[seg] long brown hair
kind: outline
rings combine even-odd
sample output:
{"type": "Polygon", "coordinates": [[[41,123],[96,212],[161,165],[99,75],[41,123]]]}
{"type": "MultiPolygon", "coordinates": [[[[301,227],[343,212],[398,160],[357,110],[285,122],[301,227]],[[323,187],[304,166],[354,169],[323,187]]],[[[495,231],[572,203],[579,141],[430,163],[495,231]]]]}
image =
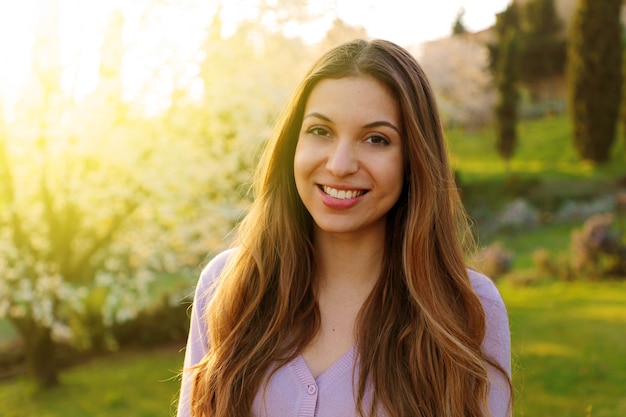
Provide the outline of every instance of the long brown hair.
{"type": "Polygon", "coordinates": [[[405,182],[401,196],[388,215],[382,274],[358,316],[356,335],[360,366],[356,404],[360,415],[376,415],[380,406],[393,417],[478,417],[488,413],[488,366],[507,373],[481,352],[481,345],[485,332],[485,318],[482,306],[469,281],[461,245],[469,230],[450,168],[438,111],[433,93],[422,69],[409,53],[391,42],[357,40],[332,49],[316,63],[295,92],[265,149],[256,177],[254,202],[248,214],[237,230],[237,248],[221,275],[216,292],[206,311],[210,351],[196,368],[192,393],[191,415],[198,417],[249,417],[254,398],[269,373],[293,359],[312,339],[319,328],[320,316],[313,290],[314,261],[311,239],[312,219],[299,198],[294,181],[293,160],[306,102],[311,91],[321,79],[368,75],[384,83],[394,94],[401,109],[404,134],[405,182]],[[373,385],[372,402],[369,410],[364,410],[362,404],[368,384],[373,385]]]}

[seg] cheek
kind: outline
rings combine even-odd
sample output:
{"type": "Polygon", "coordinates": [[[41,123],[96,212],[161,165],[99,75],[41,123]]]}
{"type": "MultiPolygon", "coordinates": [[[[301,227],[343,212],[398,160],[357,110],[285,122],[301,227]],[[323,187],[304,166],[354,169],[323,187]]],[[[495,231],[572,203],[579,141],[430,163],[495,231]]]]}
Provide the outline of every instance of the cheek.
{"type": "Polygon", "coordinates": [[[296,146],[294,157],[294,171],[295,175],[306,175],[311,174],[319,160],[319,151],[306,140],[300,140],[296,146]]]}
{"type": "Polygon", "coordinates": [[[297,180],[298,177],[302,170],[304,161],[303,160],[303,154],[300,143],[298,143],[295,150],[293,164],[294,174],[297,180]]]}
{"type": "Polygon", "coordinates": [[[298,192],[302,197],[302,189],[308,170],[307,166],[307,162],[306,152],[303,148],[300,141],[299,141],[296,147],[293,165],[295,182],[298,192]]]}

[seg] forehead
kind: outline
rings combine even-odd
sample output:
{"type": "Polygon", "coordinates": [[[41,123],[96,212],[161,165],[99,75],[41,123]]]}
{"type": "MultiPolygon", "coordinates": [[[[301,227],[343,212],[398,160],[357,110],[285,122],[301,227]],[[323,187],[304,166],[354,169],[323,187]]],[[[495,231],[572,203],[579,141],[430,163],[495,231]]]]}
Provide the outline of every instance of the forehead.
{"type": "Polygon", "coordinates": [[[382,118],[387,119],[400,127],[400,107],[395,96],[387,86],[372,76],[366,75],[361,75],[335,79],[323,79],[316,84],[309,95],[305,105],[305,115],[315,111],[324,114],[328,112],[335,114],[351,114],[365,118],[382,118]]]}

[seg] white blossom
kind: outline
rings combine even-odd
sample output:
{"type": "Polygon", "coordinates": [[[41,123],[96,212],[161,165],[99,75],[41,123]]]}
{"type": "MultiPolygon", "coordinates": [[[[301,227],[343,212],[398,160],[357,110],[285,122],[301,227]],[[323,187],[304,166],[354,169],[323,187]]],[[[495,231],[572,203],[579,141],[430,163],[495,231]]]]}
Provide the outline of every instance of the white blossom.
{"type": "Polygon", "coordinates": [[[58,322],[53,322],[51,329],[51,336],[54,341],[58,343],[71,343],[74,337],[72,329],[68,326],[62,323],[58,322]]]}
{"type": "Polygon", "coordinates": [[[15,304],[16,305],[12,305],[9,309],[9,316],[17,318],[21,318],[26,317],[27,311],[25,307],[23,305],[15,304]]]}
{"type": "Polygon", "coordinates": [[[470,126],[487,123],[492,116],[496,97],[491,74],[488,69],[488,48],[482,43],[463,36],[454,36],[426,43],[423,48],[420,60],[437,96],[440,109],[444,120],[449,123],[470,126]]]}

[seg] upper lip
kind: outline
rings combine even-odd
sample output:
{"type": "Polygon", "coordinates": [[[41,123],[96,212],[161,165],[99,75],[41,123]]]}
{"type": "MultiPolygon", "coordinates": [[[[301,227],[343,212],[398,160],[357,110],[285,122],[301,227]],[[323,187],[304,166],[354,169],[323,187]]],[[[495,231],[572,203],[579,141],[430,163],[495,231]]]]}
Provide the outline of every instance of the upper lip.
{"type": "Polygon", "coordinates": [[[321,183],[317,184],[319,188],[329,187],[334,189],[346,191],[364,191],[362,192],[368,191],[368,189],[363,187],[348,185],[340,185],[328,184],[321,183]]]}

